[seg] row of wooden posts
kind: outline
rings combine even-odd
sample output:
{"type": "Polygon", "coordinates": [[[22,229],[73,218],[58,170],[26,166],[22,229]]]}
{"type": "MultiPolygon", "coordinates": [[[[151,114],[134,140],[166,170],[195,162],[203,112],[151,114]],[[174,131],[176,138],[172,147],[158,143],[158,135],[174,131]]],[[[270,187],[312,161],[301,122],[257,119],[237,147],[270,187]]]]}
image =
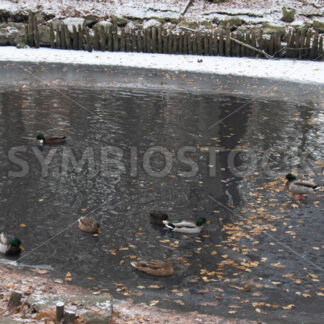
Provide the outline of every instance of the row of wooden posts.
{"type": "MultiPolygon", "coordinates": [[[[298,30],[292,29],[284,36],[277,33],[269,35],[263,35],[262,29],[236,33],[231,33],[229,25],[222,29],[212,32],[197,32],[186,29],[178,34],[159,28],[152,28],[140,30],[127,30],[114,25],[101,26],[93,29],[81,26],[73,26],[73,32],[69,30],[67,25],[62,24],[57,26],[56,32],[50,24],[50,48],[82,50],[93,51],[91,50],[110,51],[135,52],[181,54],[230,56],[243,57],[260,57],[264,56],[268,58],[277,57],[324,60],[323,36],[311,30],[298,30]]],[[[35,14],[30,14],[28,22],[25,26],[26,43],[30,46],[40,47],[40,40],[36,18],[35,14]]]]}

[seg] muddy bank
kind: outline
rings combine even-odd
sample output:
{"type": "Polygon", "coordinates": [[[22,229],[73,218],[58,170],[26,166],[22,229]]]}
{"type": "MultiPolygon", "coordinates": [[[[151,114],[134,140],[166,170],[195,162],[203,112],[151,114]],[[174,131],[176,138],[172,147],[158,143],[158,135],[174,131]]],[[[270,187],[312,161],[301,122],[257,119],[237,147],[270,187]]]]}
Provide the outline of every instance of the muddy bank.
{"type": "Polygon", "coordinates": [[[38,7],[29,6],[27,10],[23,3],[0,5],[0,45],[12,45],[22,48],[27,46],[36,47],[47,47],[65,49],[157,53],[211,55],[249,57],[280,57],[319,60],[323,58],[323,34],[324,30],[323,13],[321,9],[310,5],[300,7],[294,3],[289,7],[279,7],[273,4],[268,8],[241,8],[239,3],[234,4],[229,1],[216,6],[205,1],[203,7],[198,10],[195,2],[184,15],[182,5],[172,7],[170,3],[166,4],[162,9],[156,4],[154,10],[149,7],[135,7],[127,11],[124,5],[118,10],[111,4],[106,4],[100,12],[98,3],[88,10],[84,9],[76,10],[69,6],[71,10],[47,9],[44,3],[39,3],[38,7]],[[30,17],[30,12],[35,13],[30,17]]]}
{"type": "MultiPolygon", "coordinates": [[[[0,283],[0,317],[0,321],[7,319],[13,319],[21,322],[38,323],[54,323],[54,314],[48,313],[48,317],[43,317],[40,321],[39,313],[28,312],[28,307],[26,303],[27,297],[33,294],[42,295],[49,294],[65,296],[66,295],[76,295],[81,296],[94,294],[89,290],[69,284],[59,279],[50,279],[46,270],[33,269],[29,270],[16,268],[11,266],[0,264],[0,275],[2,279],[0,283]],[[23,304],[16,309],[7,310],[7,304],[11,290],[17,290],[23,292],[23,304]]],[[[145,305],[134,305],[132,301],[124,301],[114,300],[113,315],[111,322],[116,324],[133,323],[163,323],[167,322],[174,323],[210,323],[239,324],[258,323],[254,321],[227,319],[217,316],[204,315],[197,312],[187,313],[180,313],[173,311],[163,310],[145,305]]]]}

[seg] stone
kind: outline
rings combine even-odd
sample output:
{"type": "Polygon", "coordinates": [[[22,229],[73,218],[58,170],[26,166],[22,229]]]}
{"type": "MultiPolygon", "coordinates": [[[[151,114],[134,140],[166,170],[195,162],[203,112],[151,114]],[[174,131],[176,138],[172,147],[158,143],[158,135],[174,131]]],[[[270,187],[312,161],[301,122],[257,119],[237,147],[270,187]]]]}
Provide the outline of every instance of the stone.
{"type": "Polygon", "coordinates": [[[49,45],[51,44],[50,33],[50,28],[49,26],[41,25],[39,26],[38,27],[39,37],[40,45],[50,46],[49,45]]]}
{"type": "Polygon", "coordinates": [[[98,17],[94,15],[86,15],[88,16],[84,17],[84,26],[88,26],[90,28],[98,22],[98,17]]]}
{"type": "Polygon", "coordinates": [[[228,0],[208,0],[208,2],[217,3],[219,3],[227,1],[228,0]]]}
{"type": "Polygon", "coordinates": [[[285,22],[290,23],[294,21],[295,11],[296,10],[289,10],[291,11],[287,10],[284,6],[282,9],[282,11],[283,15],[281,19],[281,20],[285,22]]]}
{"type": "Polygon", "coordinates": [[[73,304],[73,310],[77,316],[81,316],[90,320],[86,322],[91,324],[100,323],[108,323],[112,315],[112,305],[113,301],[111,296],[107,295],[86,295],[74,296],[46,295],[37,295],[33,294],[27,298],[27,304],[33,309],[38,312],[49,310],[55,310],[58,302],[65,303],[66,309],[72,308],[69,304],[73,304]]]}
{"type": "MultiPolygon", "coordinates": [[[[1,27],[0,30],[0,45],[15,45],[20,42],[24,42],[24,29],[15,27],[11,27],[8,23],[7,26],[8,27],[1,27]]],[[[4,26],[4,24],[0,24],[3,26],[4,26]]]]}
{"type": "Polygon", "coordinates": [[[241,20],[243,19],[236,17],[232,17],[234,18],[231,18],[227,21],[229,22],[231,27],[237,26],[237,27],[241,26],[244,22],[244,20],[241,20]]]}
{"type": "Polygon", "coordinates": [[[264,35],[265,34],[271,34],[280,33],[278,34],[283,35],[287,32],[286,31],[284,26],[276,26],[265,23],[262,26],[264,35]]]}
{"type": "Polygon", "coordinates": [[[127,25],[128,21],[126,18],[120,16],[112,15],[111,17],[111,21],[115,24],[117,24],[117,26],[121,27],[125,27],[127,25]]]}
{"type": "Polygon", "coordinates": [[[212,29],[213,27],[213,26],[212,22],[208,21],[209,20],[205,20],[200,23],[200,24],[206,28],[207,29],[212,29]]]}
{"type": "Polygon", "coordinates": [[[161,26],[162,25],[161,22],[155,19],[151,19],[147,21],[143,24],[143,29],[146,29],[154,27],[157,28],[161,26]]]}
{"type": "Polygon", "coordinates": [[[78,31],[78,27],[80,24],[82,28],[85,24],[85,20],[84,18],[70,17],[68,18],[67,18],[62,21],[68,28],[69,32],[73,33],[73,26],[75,26],[78,31]]]}
{"type": "Polygon", "coordinates": [[[195,22],[184,21],[180,23],[180,27],[184,27],[192,29],[196,29],[198,28],[198,24],[195,22]]]}
{"type": "Polygon", "coordinates": [[[94,25],[93,28],[94,29],[98,30],[99,31],[102,25],[104,28],[105,32],[107,32],[110,25],[111,27],[112,25],[113,24],[109,21],[100,21],[94,25]]]}
{"type": "Polygon", "coordinates": [[[324,22],[318,21],[314,21],[312,25],[315,30],[321,33],[324,33],[324,22]]]}
{"type": "Polygon", "coordinates": [[[8,43],[8,39],[7,32],[6,28],[0,28],[0,46],[7,45],[8,43]]]}

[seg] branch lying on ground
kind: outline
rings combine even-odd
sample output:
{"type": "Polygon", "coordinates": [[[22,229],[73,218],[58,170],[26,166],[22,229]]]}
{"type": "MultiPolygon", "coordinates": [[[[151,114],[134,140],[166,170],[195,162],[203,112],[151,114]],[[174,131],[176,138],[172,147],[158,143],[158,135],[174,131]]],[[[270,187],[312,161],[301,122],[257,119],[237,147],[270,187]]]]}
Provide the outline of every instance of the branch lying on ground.
{"type": "MultiPolygon", "coordinates": [[[[230,40],[235,42],[250,49],[262,54],[263,55],[268,59],[274,59],[274,56],[272,56],[264,51],[265,50],[261,50],[243,42],[236,39],[232,37],[230,37],[230,40]]],[[[192,32],[196,32],[196,30],[192,29],[187,27],[181,26],[182,29],[187,30],[192,32]]]]}
{"type": "Polygon", "coordinates": [[[184,8],[181,13],[181,15],[185,15],[186,12],[191,4],[192,4],[193,0],[188,0],[184,8]]]}

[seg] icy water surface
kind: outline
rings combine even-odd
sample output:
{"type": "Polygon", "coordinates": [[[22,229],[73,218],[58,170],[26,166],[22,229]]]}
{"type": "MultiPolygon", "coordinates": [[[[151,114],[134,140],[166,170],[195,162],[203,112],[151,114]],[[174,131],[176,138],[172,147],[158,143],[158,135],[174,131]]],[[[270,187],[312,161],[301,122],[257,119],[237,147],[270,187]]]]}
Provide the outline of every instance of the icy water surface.
{"type": "Polygon", "coordinates": [[[0,230],[20,236],[25,248],[21,263],[49,265],[55,269],[53,276],[64,278],[67,272],[72,273],[72,283],[111,293],[118,298],[132,298],[136,301],[186,311],[194,310],[228,316],[265,320],[269,322],[306,322],[319,323],[323,318],[323,288],[324,246],[322,230],[324,224],[322,194],[307,197],[298,205],[284,189],[283,175],[294,168],[304,172],[319,172],[323,158],[323,112],[316,104],[298,105],[273,101],[183,93],[122,90],[96,90],[0,89],[0,139],[1,159],[0,230]],[[148,214],[153,209],[167,211],[171,219],[195,219],[201,216],[209,221],[201,235],[182,235],[154,227],[149,223],[148,214]],[[169,278],[156,278],[134,271],[129,262],[137,258],[176,259],[175,275],[169,278]],[[75,223],[79,216],[90,214],[101,221],[103,233],[98,237],[80,231],[75,223]],[[34,138],[39,131],[52,135],[65,134],[68,142],[63,146],[37,148],[34,138]],[[48,169],[41,167],[39,160],[47,157],[48,169]],[[165,152],[166,159],[155,151],[165,152]],[[82,155],[86,163],[79,165],[82,155]],[[158,173],[166,167],[170,172],[158,173]],[[180,157],[185,150],[186,161],[180,157]],[[74,166],[70,157],[75,157],[74,166]]]}

